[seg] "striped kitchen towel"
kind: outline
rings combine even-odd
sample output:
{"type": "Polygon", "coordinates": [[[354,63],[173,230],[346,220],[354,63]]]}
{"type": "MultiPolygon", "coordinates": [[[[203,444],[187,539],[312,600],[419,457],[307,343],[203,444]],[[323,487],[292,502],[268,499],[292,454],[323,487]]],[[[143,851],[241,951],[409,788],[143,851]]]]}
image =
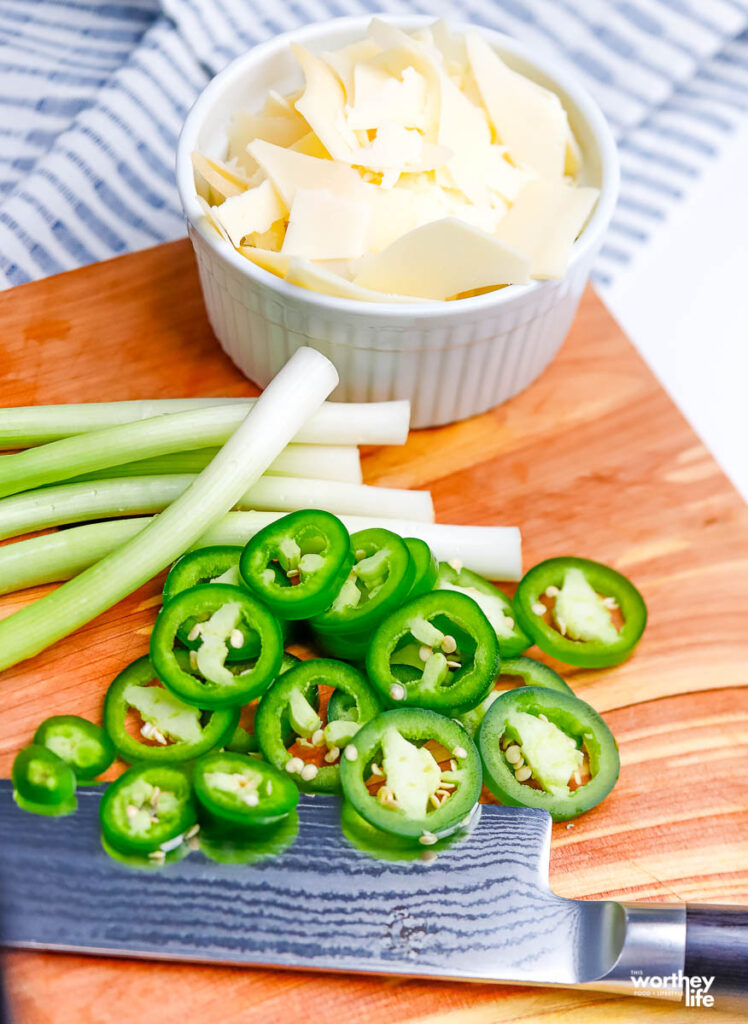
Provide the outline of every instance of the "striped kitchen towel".
{"type": "Polygon", "coordinates": [[[622,197],[594,276],[603,287],[644,249],[649,238],[665,224],[670,208],[684,198],[706,162],[716,157],[723,139],[748,112],[748,0],[430,0],[111,0],[0,0],[0,286],[6,287],[179,236],[185,232],[174,184],[174,153],[180,125],[191,103],[209,78],[235,56],[261,40],[304,23],[349,14],[411,12],[468,21],[505,31],[560,59],[580,77],[604,109],[620,144],[623,173],[622,197]]]}

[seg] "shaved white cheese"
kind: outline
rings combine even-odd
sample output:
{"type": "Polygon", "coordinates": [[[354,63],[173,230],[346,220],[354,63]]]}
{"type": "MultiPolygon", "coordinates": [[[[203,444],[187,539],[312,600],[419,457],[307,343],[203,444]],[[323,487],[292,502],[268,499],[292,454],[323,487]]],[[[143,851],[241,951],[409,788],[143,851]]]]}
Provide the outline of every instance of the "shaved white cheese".
{"type": "Polygon", "coordinates": [[[231,241],[223,227],[217,219],[215,215],[215,208],[210,205],[201,195],[197,195],[197,199],[205,216],[205,221],[208,226],[213,232],[226,241],[231,241]]]}
{"type": "Polygon", "coordinates": [[[313,132],[309,132],[288,148],[299,153],[321,159],[330,160],[330,155],[324,147],[321,142],[313,132]]]}
{"type": "Polygon", "coordinates": [[[379,53],[381,49],[374,40],[366,38],[358,42],[351,44],[336,51],[324,51],[321,56],[328,63],[338,76],[345,90],[348,102],[352,104],[355,91],[355,70],[358,65],[366,62],[379,53]]]}
{"type": "Polygon", "coordinates": [[[208,187],[208,194],[198,188],[199,193],[210,202],[213,198],[209,193],[211,189],[219,197],[217,201],[221,203],[224,199],[242,194],[249,186],[247,179],[240,169],[235,169],[220,161],[211,159],[196,150],[191,155],[193,168],[208,187]]]}
{"type": "Polygon", "coordinates": [[[270,181],[266,180],[262,184],[239,195],[226,200],[215,209],[215,216],[223,227],[232,243],[237,247],[242,244],[242,240],[245,236],[255,233],[264,233],[277,221],[281,220],[287,215],[288,210],[270,181]]]}
{"type": "Polygon", "coordinates": [[[501,143],[506,146],[515,162],[527,164],[544,177],[561,177],[564,172],[567,139],[569,131],[567,115],[557,95],[522,75],[510,69],[482,37],[475,33],[467,33],[466,42],[471,67],[490,119],[501,143]]]}
{"type": "Polygon", "coordinates": [[[440,76],[440,107],[438,137],[439,143],[452,151],[453,155],[448,163],[447,168],[456,186],[474,203],[488,203],[488,197],[485,181],[491,143],[491,132],[485,112],[472,104],[443,71],[440,76]]]}
{"type": "Polygon", "coordinates": [[[364,201],[333,194],[326,190],[298,189],[291,208],[289,223],[282,249],[283,255],[296,256],[319,260],[332,259],[355,259],[361,257],[366,249],[366,236],[370,213],[370,206],[364,201]]]}
{"type": "Polygon", "coordinates": [[[464,291],[494,285],[528,282],[529,278],[529,260],[521,253],[486,233],[455,218],[448,218],[422,226],[401,237],[386,249],[366,262],[353,282],[376,291],[404,293],[425,298],[443,300],[464,291]]]}
{"type": "Polygon", "coordinates": [[[261,139],[283,147],[289,146],[308,133],[308,127],[303,118],[294,111],[289,115],[271,117],[259,115],[254,115],[239,111],[234,115],[227,130],[228,140],[228,155],[251,173],[256,170],[257,164],[247,153],[247,145],[256,139],[261,139]]]}
{"type": "Polygon", "coordinates": [[[303,95],[295,104],[296,110],[302,115],[333,158],[342,159],[357,145],[356,137],[346,123],[344,113],[346,94],[339,80],[327,63],[302,47],[291,43],[291,48],[304,73],[306,85],[303,95]]]}
{"type": "Polygon", "coordinates": [[[528,168],[518,168],[509,163],[505,157],[505,150],[501,147],[492,144],[487,151],[485,171],[485,180],[489,189],[498,193],[505,200],[513,202],[521,190],[529,181],[536,177],[536,173],[528,168]]]}
{"type": "Polygon", "coordinates": [[[286,227],[285,219],[276,221],[270,228],[263,232],[255,232],[246,236],[243,241],[243,245],[279,252],[281,248],[285,235],[286,227]]]}
{"type": "Polygon", "coordinates": [[[266,117],[289,116],[298,116],[293,105],[288,98],[282,95],[275,90],[269,89],[263,108],[262,113],[266,117]]]}
{"type": "Polygon", "coordinates": [[[396,27],[377,18],[373,18],[369,28],[370,36],[382,47],[382,52],[369,62],[385,69],[395,76],[401,77],[407,68],[411,67],[426,79],[427,86],[427,100],[426,104],[424,134],[426,141],[436,143],[438,139],[439,95],[439,82],[440,70],[433,54],[423,45],[396,27]]]}
{"type": "Polygon", "coordinates": [[[366,289],[325,267],[295,257],[290,260],[286,278],[290,282],[311,290],[318,291],[331,296],[374,302],[390,301],[398,303],[423,301],[409,296],[389,294],[384,295],[380,292],[366,289]]]}
{"type": "Polygon", "coordinates": [[[249,260],[267,271],[280,277],[284,277],[288,269],[289,261],[289,257],[278,252],[247,246],[241,246],[238,251],[249,260]]]}
{"type": "Polygon", "coordinates": [[[349,196],[364,195],[364,184],[356,171],[344,163],[328,159],[320,159],[257,140],[249,145],[250,155],[254,157],[272,181],[286,205],[290,210],[298,189],[327,190],[339,195],[349,196]]]}
{"type": "Polygon", "coordinates": [[[431,36],[434,48],[440,52],[445,70],[451,74],[459,70],[463,75],[468,69],[467,53],[464,36],[458,35],[452,32],[446,19],[440,19],[431,26],[431,36]]]}
{"type": "Polygon", "coordinates": [[[444,165],[453,156],[452,151],[443,146],[425,143],[422,136],[417,130],[405,128],[398,124],[386,122],[378,130],[375,138],[368,146],[355,149],[348,158],[348,162],[376,171],[396,170],[398,175],[404,172],[423,172],[433,170],[444,165]]]}
{"type": "Polygon", "coordinates": [[[566,141],[566,145],[564,171],[565,175],[573,179],[577,177],[582,167],[582,153],[578,142],[570,127],[566,141]]]}
{"type": "Polygon", "coordinates": [[[346,116],[349,126],[354,129],[371,130],[380,129],[385,123],[394,123],[407,128],[422,129],[426,128],[427,84],[425,78],[412,67],[405,67],[400,78],[393,75],[386,70],[371,63],[363,62],[357,65],[354,72],[355,89],[353,105],[348,107],[346,116]]]}
{"type": "Polygon", "coordinates": [[[598,197],[600,191],[591,187],[573,187],[560,180],[540,179],[529,182],[519,194],[516,201],[499,223],[496,232],[498,238],[510,245],[519,247],[529,256],[532,276],[539,278],[561,278],[565,273],[572,244],[583,228],[598,197]]]}

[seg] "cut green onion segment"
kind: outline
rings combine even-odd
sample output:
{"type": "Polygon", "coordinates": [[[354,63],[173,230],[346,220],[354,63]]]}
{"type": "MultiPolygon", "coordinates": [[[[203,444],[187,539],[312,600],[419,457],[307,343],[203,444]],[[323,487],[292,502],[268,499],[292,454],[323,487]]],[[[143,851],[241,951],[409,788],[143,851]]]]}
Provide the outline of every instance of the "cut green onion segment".
{"type": "MultiPolygon", "coordinates": [[[[38,585],[69,580],[143,531],[152,519],[140,517],[84,525],[0,546],[0,594],[13,592],[38,585]]],[[[448,561],[456,556],[466,567],[491,579],[507,581],[520,579],[522,572],[521,537],[518,527],[449,525],[342,515],[341,519],[350,532],[375,527],[384,527],[403,536],[420,538],[428,544],[438,559],[448,561]]],[[[197,547],[216,544],[244,545],[256,532],[285,514],[280,512],[231,512],[209,529],[190,546],[197,547]]]]}
{"type": "MultiPolygon", "coordinates": [[[[244,418],[249,410],[259,399],[233,398],[208,398],[170,399],[0,408],[0,449],[18,449],[43,444],[72,436],[177,413],[200,414],[195,422],[210,423],[212,419],[226,423],[224,433],[202,446],[222,444],[244,418]]],[[[325,403],[299,431],[296,440],[312,444],[358,445],[363,444],[384,445],[403,444],[407,438],[410,418],[410,404],[405,400],[384,402],[358,403],[325,403]]]]}
{"type": "MultiPolygon", "coordinates": [[[[363,482],[359,451],[355,445],[316,445],[291,443],[268,468],[265,475],[277,475],[357,483],[363,482]]],[[[74,478],[75,482],[91,480],[141,476],[157,476],[201,472],[218,452],[218,448],[204,448],[158,456],[80,475],[74,478]]]]}
{"type": "Polygon", "coordinates": [[[299,348],[250,409],[236,431],[215,458],[178,499],[128,541],[62,587],[0,621],[0,671],[34,655],[77,629],[147,582],[191,546],[236,503],[240,496],[254,483],[317,410],[339,381],[334,365],[314,349],[299,348]]]}
{"type": "MultiPolygon", "coordinates": [[[[148,476],[63,484],[45,487],[0,499],[0,539],[70,523],[128,515],[160,512],[180,496],[198,477],[194,474],[175,474],[160,477],[148,476]]],[[[416,521],[434,522],[433,502],[428,491],[383,488],[343,482],[289,477],[262,476],[234,504],[237,509],[291,511],[301,508],[316,508],[336,514],[368,514],[389,518],[407,517],[416,521]]]]}

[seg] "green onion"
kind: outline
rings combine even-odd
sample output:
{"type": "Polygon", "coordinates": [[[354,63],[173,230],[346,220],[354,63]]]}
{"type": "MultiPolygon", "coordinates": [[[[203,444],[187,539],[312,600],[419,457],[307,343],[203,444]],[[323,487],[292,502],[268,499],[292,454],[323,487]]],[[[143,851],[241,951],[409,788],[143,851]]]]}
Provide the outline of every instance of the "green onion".
{"type": "MultiPolygon", "coordinates": [[[[163,476],[149,476],[71,483],[45,487],[0,499],[0,539],[76,522],[138,514],[160,512],[185,492],[196,479],[195,474],[174,474],[163,476]]],[[[299,508],[318,508],[337,514],[366,514],[388,518],[408,518],[419,521],[434,522],[433,503],[429,491],[383,488],[345,482],[265,475],[253,484],[234,504],[239,509],[293,511],[299,508]]]]}
{"type": "MultiPolygon", "coordinates": [[[[172,414],[200,412],[212,408],[217,418],[230,406],[229,423],[235,428],[257,399],[229,398],[198,398],[20,407],[0,409],[0,450],[25,448],[92,431],[96,431],[172,414]]],[[[354,403],[326,403],[302,429],[297,440],[313,444],[403,444],[407,438],[410,415],[409,402],[403,401],[354,403]]],[[[227,427],[227,432],[208,444],[222,444],[232,432],[227,427]]],[[[204,447],[203,443],[191,447],[204,447]]]]}
{"type": "MultiPolygon", "coordinates": [[[[207,529],[224,515],[269,466],[336,386],[338,379],[334,366],[316,350],[301,347],[264,391],[237,430],[215,458],[178,499],[128,541],[60,588],[0,621],[0,671],[34,655],[91,620],[140,587],[196,542],[207,529]]],[[[199,415],[200,411],[176,415],[199,415]]]]}
{"type": "MultiPolygon", "coordinates": [[[[351,445],[331,445],[290,444],[269,467],[265,474],[362,483],[362,474],[358,449],[351,445]]],[[[75,477],[74,481],[105,479],[138,476],[157,476],[201,472],[217,453],[218,448],[207,448],[154,457],[96,471],[75,477]]]]}
{"type": "MultiPolygon", "coordinates": [[[[69,579],[137,535],[151,521],[147,518],[134,518],[74,527],[61,531],[0,546],[0,594],[14,592],[25,588],[69,579]]],[[[450,525],[343,515],[341,519],[351,532],[375,526],[385,527],[401,535],[422,538],[440,560],[459,559],[465,567],[495,580],[519,580],[522,574],[521,537],[517,527],[450,525]]],[[[284,514],[279,512],[231,512],[201,536],[192,546],[199,547],[211,544],[245,544],[257,531],[284,514]]]]}

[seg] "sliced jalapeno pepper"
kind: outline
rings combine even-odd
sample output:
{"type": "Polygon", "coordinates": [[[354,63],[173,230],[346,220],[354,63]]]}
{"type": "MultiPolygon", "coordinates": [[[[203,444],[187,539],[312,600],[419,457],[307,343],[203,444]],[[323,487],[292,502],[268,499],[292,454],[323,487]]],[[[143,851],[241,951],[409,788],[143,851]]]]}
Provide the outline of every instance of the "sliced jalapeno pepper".
{"type": "Polygon", "coordinates": [[[456,592],[437,590],[411,600],[387,617],[375,630],[367,656],[367,671],[373,687],[388,706],[402,705],[428,708],[452,714],[471,709],[486,697],[499,670],[500,661],[499,646],[495,631],[480,608],[471,598],[456,592]]]}
{"type": "Polygon", "coordinates": [[[424,845],[432,845],[440,838],[453,832],[470,817],[481,793],[481,768],[478,753],[471,739],[457,722],[431,711],[411,708],[384,712],[362,727],[351,741],[341,766],[341,781],[344,795],[361,817],[376,828],[391,834],[410,837],[424,845]]]}
{"type": "Polygon", "coordinates": [[[151,661],[160,680],[181,699],[200,708],[216,709],[246,704],[265,690],[278,673],[283,657],[283,640],[280,624],[264,605],[242,588],[224,584],[211,584],[191,588],[180,593],[161,609],[152,632],[150,648],[151,661]],[[189,654],[190,666],[189,671],[181,665],[174,647],[178,629],[189,619],[196,621],[189,636],[200,641],[198,648],[189,654]],[[249,630],[256,631],[260,640],[260,653],[255,661],[227,664],[226,656],[230,647],[240,648],[249,630]]]}
{"type": "Polygon", "coordinates": [[[311,620],[314,632],[324,649],[338,656],[353,660],[364,657],[372,629],[391,610],[396,607],[407,597],[415,576],[415,567],[405,543],[400,537],[386,529],[373,528],[354,533],[350,539],[355,561],[347,578],[329,609],[311,620]]]}
{"type": "Polygon", "coordinates": [[[39,725],[34,736],[34,743],[47,747],[72,767],[78,782],[90,782],[105,771],[114,762],[115,750],[111,740],[103,728],[81,717],[73,715],[61,715],[48,718],[39,725]]]}
{"type": "MultiPolygon", "coordinates": [[[[259,747],[254,729],[254,719],[256,712],[257,702],[253,702],[240,710],[241,721],[236,727],[231,737],[224,745],[225,749],[231,752],[246,754],[259,751],[259,747]]],[[[300,663],[300,659],[292,654],[285,652],[283,658],[279,674],[281,675],[300,663]]]]}
{"type": "Polygon", "coordinates": [[[296,807],[299,799],[299,791],[289,775],[265,763],[239,753],[217,752],[203,756],[194,765],[193,782],[201,820],[213,833],[245,831],[277,825],[296,807]]]}
{"type": "Polygon", "coordinates": [[[327,711],[328,722],[337,721],[357,721],[358,711],[357,705],[354,697],[340,690],[335,690],[330,697],[328,702],[327,711]]]}
{"type": "MultiPolygon", "coordinates": [[[[213,545],[185,553],[174,563],[166,578],[163,591],[163,604],[167,604],[180,593],[195,586],[218,583],[243,586],[239,565],[243,547],[231,545],[213,545]]],[[[259,652],[259,638],[254,631],[248,631],[243,645],[239,648],[229,648],[226,661],[240,661],[256,657],[259,652]]],[[[196,649],[199,645],[199,639],[190,640],[189,636],[195,625],[195,620],[189,618],[178,630],[177,635],[180,642],[189,649],[196,649]]]]}
{"type": "Polygon", "coordinates": [[[350,665],[330,659],[308,659],[277,679],[260,701],[255,720],[255,729],[260,748],[268,761],[279,769],[288,771],[301,789],[312,792],[339,792],[340,760],[341,752],[362,725],[379,713],[379,705],[363,676],[350,665]],[[356,718],[335,719],[324,725],[319,710],[319,687],[329,687],[350,697],[355,702],[356,718]],[[292,741],[289,745],[289,731],[292,741]]]}
{"type": "Polygon", "coordinates": [[[103,837],[112,848],[124,854],[132,853],[143,855],[164,854],[180,844],[182,838],[198,821],[190,779],[183,769],[167,764],[141,764],[132,767],[107,787],[100,802],[100,818],[103,837]]]}
{"type": "MultiPolygon", "coordinates": [[[[121,757],[131,763],[145,761],[162,763],[190,760],[222,745],[233,733],[239,720],[239,708],[205,711],[186,703],[158,682],[150,659],[146,656],[138,659],[122,671],[109,686],[104,700],[103,719],[105,728],[121,757]],[[140,729],[141,740],[127,731],[127,720],[131,708],[137,713],[142,723],[140,729]]],[[[175,651],[176,662],[186,672],[189,667],[189,657],[186,651],[175,651]]]]}
{"type": "Polygon", "coordinates": [[[446,562],[440,562],[435,589],[451,590],[462,593],[476,601],[496,632],[502,659],[515,657],[531,646],[532,640],[518,625],[512,601],[496,586],[480,575],[464,568],[457,570],[446,562]]]}
{"type": "Polygon", "coordinates": [[[544,686],[556,691],[573,694],[571,689],[561,676],[548,666],[534,659],[523,657],[502,660],[500,674],[496,681],[495,687],[479,705],[459,716],[460,720],[470,735],[474,738],[486,713],[504,689],[504,684],[520,678],[524,685],[544,686]]]}
{"type": "Polygon", "coordinates": [[[15,757],[11,772],[15,800],[19,807],[30,812],[51,816],[59,816],[72,813],[76,808],[76,776],[70,765],[50,749],[38,744],[33,744],[21,750],[15,757]]]}
{"type": "Polygon", "coordinates": [[[608,566],[586,559],[559,556],[540,563],[525,575],[518,586],[515,598],[516,613],[522,627],[544,652],[568,664],[583,667],[605,667],[618,664],[629,656],[641,637],[647,621],[647,609],[641,594],[627,578],[608,566]],[[623,621],[620,627],[615,623],[619,617],[623,621]]]}
{"type": "Polygon", "coordinates": [[[321,510],[301,510],[285,516],[261,530],[248,542],[241,555],[240,568],[246,586],[280,618],[286,620],[306,619],[324,612],[332,603],[349,574],[353,561],[349,535],[343,523],[334,515],[321,510]]]}
{"type": "Polygon", "coordinates": [[[486,713],[478,733],[478,744],[484,767],[484,780],[489,789],[505,804],[546,809],[557,822],[575,817],[597,805],[613,788],[619,773],[619,756],[614,738],[607,725],[594,709],[575,696],[543,687],[519,687],[501,694],[486,713]]]}
{"type": "Polygon", "coordinates": [[[407,547],[414,565],[415,575],[408,597],[412,598],[431,591],[437,583],[439,565],[429,546],[422,539],[408,537],[403,539],[407,547]]]}

